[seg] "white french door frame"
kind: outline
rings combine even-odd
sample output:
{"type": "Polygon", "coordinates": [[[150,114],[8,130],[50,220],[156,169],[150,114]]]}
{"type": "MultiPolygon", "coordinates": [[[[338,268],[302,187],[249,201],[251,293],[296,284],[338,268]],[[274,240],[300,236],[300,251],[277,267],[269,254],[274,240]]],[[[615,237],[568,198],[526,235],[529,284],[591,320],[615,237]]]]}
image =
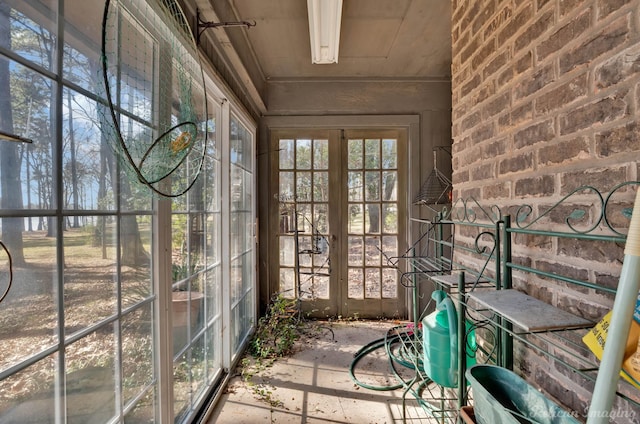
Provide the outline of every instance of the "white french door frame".
{"type": "MultiPolygon", "coordinates": [[[[407,139],[406,157],[398,159],[407,165],[406,173],[407,177],[406,193],[414,193],[419,186],[420,182],[410,176],[420,168],[419,144],[420,136],[420,115],[338,115],[336,116],[293,116],[267,117],[263,118],[261,137],[263,141],[262,145],[271,147],[271,134],[277,131],[302,129],[329,130],[381,130],[396,129],[405,130],[407,139]]],[[[261,262],[265,262],[270,264],[264,277],[268,280],[261,283],[261,289],[270,294],[278,292],[280,279],[274,278],[274,272],[270,268],[274,263],[272,255],[278,255],[278,249],[268,248],[272,245],[267,242],[267,246],[261,246],[261,262]]],[[[269,195],[260,198],[270,204],[262,205],[260,213],[263,220],[268,223],[268,229],[262,233],[272,239],[279,224],[273,221],[272,211],[274,207],[273,202],[277,202],[278,193],[273,190],[277,188],[269,186],[269,195]]],[[[399,313],[402,318],[408,317],[409,312],[407,306],[411,299],[411,291],[398,292],[399,313]]],[[[408,228],[398,241],[398,251],[401,255],[410,244],[411,232],[408,228]]],[[[399,204],[407,213],[405,218],[408,222],[412,212],[411,195],[405,195],[404,205],[399,204]]],[[[270,168],[278,166],[277,155],[266,155],[270,157],[268,164],[270,168]]],[[[338,304],[339,316],[348,310],[347,305],[338,304]]],[[[267,177],[272,172],[268,170],[261,175],[267,177]]]]}
{"type": "MultiPolygon", "coordinates": [[[[340,258],[348,258],[347,263],[340,267],[340,294],[342,309],[341,314],[345,316],[370,318],[383,317],[395,317],[405,310],[407,302],[401,287],[400,275],[393,264],[388,263],[385,255],[391,255],[390,261],[397,261],[396,257],[406,250],[407,217],[409,213],[407,198],[407,138],[406,129],[386,129],[368,128],[363,130],[353,129],[342,131],[342,138],[340,142],[342,179],[340,228],[341,250],[338,254],[340,258]],[[368,199],[368,190],[364,187],[353,187],[349,174],[361,175],[361,182],[366,186],[367,175],[374,175],[374,183],[379,177],[378,184],[384,179],[383,174],[388,171],[396,174],[395,200],[383,198],[382,185],[378,187],[380,193],[372,199],[368,199]],[[365,222],[369,206],[378,207],[379,229],[371,233],[364,221],[361,228],[350,228],[352,222],[351,207],[362,207],[362,217],[365,222]],[[395,141],[395,166],[385,165],[382,155],[384,140],[395,141]],[[390,228],[385,229],[385,206],[395,205],[397,213],[395,232],[390,228]],[[387,292],[385,297],[385,271],[391,271],[396,276],[395,294],[387,292]],[[380,254],[377,263],[369,263],[371,254],[375,255],[375,250],[367,253],[369,241],[378,239],[380,254]],[[377,147],[377,160],[367,164],[366,144],[373,142],[377,147]],[[362,250],[360,260],[351,256],[351,240],[360,240],[362,250]],[[384,240],[396,240],[396,249],[387,251],[384,240]],[[372,281],[367,275],[371,270],[375,274],[372,281]],[[352,158],[352,141],[357,153],[352,158]],[[359,291],[359,295],[351,294],[352,289],[359,291]],[[369,289],[377,289],[368,294],[369,289]],[[351,163],[352,159],[360,164],[351,163]]],[[[404,261],[399,261],[396,266],[400,268],[404,266],[404,261]]]]}

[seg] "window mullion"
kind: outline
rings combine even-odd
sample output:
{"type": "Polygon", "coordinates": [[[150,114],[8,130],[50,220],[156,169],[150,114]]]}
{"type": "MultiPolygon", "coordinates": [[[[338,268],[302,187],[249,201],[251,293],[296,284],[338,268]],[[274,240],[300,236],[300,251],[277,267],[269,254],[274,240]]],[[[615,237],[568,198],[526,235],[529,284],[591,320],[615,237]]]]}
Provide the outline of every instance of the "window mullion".
{"type": "Polygon", "coordinates": [[[52,182],[55,194],[56,238],[57,266],[57,307],[59,352],[55,382],[55,406],[56,410],[55,419],[57,424],[67,422],[66,410],[65,381],[66,383],[65,351],[64,290],[63,284],[64,280],[64,251],[63,228],[64,218],[62,214],[63,183],[61,171],[62,167],[62,142],[63,138],[62,117],[63,92],[62,77],[64,34],[64,0],[59,0],[58,4],[56,28],[57,32],[56,45],[53,57],[56,64],[53,70],[55,74],[55,95],[51,106],[53,110],[50,114],[52,120],[54,142],[52,142],[52,182]]]}
{"type": "Polygon", "coordinates": [[[158,374],[158,395],[160,423],[169,423],[174,421],[173,402],[173,382],[172,325],[170,312],[172,307],[171,288],[172,279],[171,264],[171,201],[163,198],[154,200],[155,214],[153,220],[153,260],[154,290],[156,294],[156,311],[155,315],[156,327],[155,357],[158,374]]]}
{"type": "Polygon", "coordinates": [[[230,172],[230,112],[229,101],[222,104],[220,129],[221,133],[221,199],[227,202],[222,204],[221,216],[222,224],[221,233],[222,283],[222,326],[223,330],[222,339],[222,367],[229,372],[232,364],[231,321],[230,317],[231,313],[230,267],[230,172]]]}

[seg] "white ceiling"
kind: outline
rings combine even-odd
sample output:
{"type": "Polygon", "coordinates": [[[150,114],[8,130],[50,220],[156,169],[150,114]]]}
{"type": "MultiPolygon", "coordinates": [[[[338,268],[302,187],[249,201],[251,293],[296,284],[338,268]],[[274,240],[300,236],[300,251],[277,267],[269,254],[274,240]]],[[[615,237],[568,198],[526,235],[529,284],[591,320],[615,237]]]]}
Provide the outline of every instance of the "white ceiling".
{"type": "Polygon", "coordinates": [[[256,26],[206,29],[203,36],[210,37],[222,52],[227,56],[226,60],[243,81],[252,80],[257,94],[268,81],[291,80],[353,79],[358,80],[381,79],[404,80],[427,79],[450,80],[451,50],[451,0],[344,0],[339,55],[339,63],[327,65],[312,64],[309,41],[307,6],[306,0],[185,0],[198,8],[204,21],[255,21],[256,26]]]}

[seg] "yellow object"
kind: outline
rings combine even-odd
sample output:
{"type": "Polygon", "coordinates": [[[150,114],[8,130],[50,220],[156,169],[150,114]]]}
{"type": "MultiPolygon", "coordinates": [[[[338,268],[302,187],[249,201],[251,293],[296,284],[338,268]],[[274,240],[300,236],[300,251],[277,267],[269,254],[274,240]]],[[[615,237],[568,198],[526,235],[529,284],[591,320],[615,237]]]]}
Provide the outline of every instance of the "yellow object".
{"type": "MultiPolygon", "coordinates": [[[[623,363],[620,375],[627,381],[637,388],[640,388],[640,325],[634,320],[632,320],[628,338],[626,344],[623,363]]],[[[600,361],[602,357],[611,319],[612,312],[611,311],[604,316],[602,320],[585,335],[582,340],[600,361]]]]}
{"type": "Polygon", "coordinates": [[[637,383],[638,380],[640,380],[640,339],[639,339],[635,352],[629,356],[625,356],[623,363],[622,369],[626,371],[629,375],[635,379],[635,381],[631,383],[640,388],[637,383]]]}
{"type": "Polygon", "coordinates": [[[189,146],[191,142],[192,136],[190,132],[184,131],[177,137],[171,142],[171,149],[174,154],[180,152],[189,146]]]}

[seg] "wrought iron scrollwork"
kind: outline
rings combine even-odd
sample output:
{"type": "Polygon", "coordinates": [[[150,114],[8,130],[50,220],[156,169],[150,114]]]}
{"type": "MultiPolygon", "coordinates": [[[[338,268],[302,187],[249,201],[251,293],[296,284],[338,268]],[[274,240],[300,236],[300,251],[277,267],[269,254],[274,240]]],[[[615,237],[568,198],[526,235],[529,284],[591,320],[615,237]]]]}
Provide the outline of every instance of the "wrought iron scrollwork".
{"type": "Polygon", "coordinates": [[[479,220],[485,219],[495,224],[501,218],[501,209],[496,205],[491,205],[487,207],[483,207],[473,196],[465,199],[459,198],[451,205],[451,210],[443,209],[443,215],[445,219],[448,219],[454,222],[466,222],[473,223],[479,220]]]}
{"type": "Polygon", "coordinates": [[[577,234],[586,234],[595,230],[600,224],[604,209],[604,202],[603,197],[599,190],[591,186],[586,185],[576,188],[567,194],[554,204],[528,223],[526,222],[529,217],[533,215],[533,207],[528,204],[519,206],[516,212],[515,223],[520,229],[526,229],[531,227],[546,217],[550,216],[554,210],[559,210],[566,201],[570,198],[577,195],[582,194],[586,191],[592,192],[596,197],[597,201],[593,204],[582,207],[576,204],[572,205],[575,208],[564,218],[564,222],[571,231],[577,234]],[[594,221],[592,225],[585,229],[580,229],[575,226],[574,222],[583,220],[588,214],[589,210],[593,210],[596,208],[593,215],[594,221]]]}
{"type": "Polygon", "coordinates": [[[482,265],[481,269],[478,272],[478,278],[473,286],[472,290],[474,289],[480,278],[480,276],[485,275],[487,268],[493,259],[495,254],[498,243],[498,239],[496,233],[492,231],[487,230],[479,233],[476,237],[474,243],[475,250],[477,254],[486,256],[486,259],[482,265]],[[489,246],[481,246],[480,242],[482,238],[488,238],[492,244],[489,246]]]}
{"type": "Polygon", "coordinates": [[[624,237],[626,233],[619,230],[616,226],[616,222],[624,221],[628,222],[631,216],[632,206],[632,200],[628,200],[629,207],[614,208],[619,204],[614,200],[614,196],[623,192],[628,187],[640,185],[640,181],[627,181],[616,186],[605,196],[602,192],[590,185],[581,186],[571,191],[554,204],[544,210],[533,219],[529,220],[533,215],[534,207],[528,204],[519,206],[516,211],[515,218],[515,224],[520,229],[528,229],[541,222],[555,211],[562,212],[562,206],[571,206],[572,210],[566,213],[562,220],[571,233],[578,234],[588,234],[595,233],[598,228],[615,235],[624,237]],[[580,199],[574,203],[569,203],[569,199],[591,194],[590,204],[580,204],[580,199]],[[577,223],[584,222],[586,218],[591,220],[587,226],[580,228],[577,223]]]}
{"type": "Polygon", "coordinates": [[[488,231],[483,231],[478,234],[475,239],[474,246],[475,244],[475,249],[478,254],[483,254],[487,252],[487,246],[480,246],[480,240],[483,236],[487,236],[492,240],[493,244],[490,254],[492,254],[495,249],[497,240],[496,241],[496,236],[494,232],[488,231]]]}
{"type": "MultiPolygon", "coordinates": [[[[507,207],[513,212],[515,227],[521,230],[531,230],[542,225],[547,225],[549,220],[566,226],[566,232],[580,235],[593,234],[597,232],[609,233],[619,237],[626,237],[625,225],[630,219],[633,206],[633,199],[627,192],[627,188],[640,186],[640,181],[626,181],[615,186],[607,194],[590,185],[583,185],[572,190],[550,206],[537,206],[537,213],[534,204],[524,204],[507,207]]],[[[450,209],[444,208],[441,213],[442,219],[457,223],[488,223],[495,224],[502,219],[503,211],[507,206],[490,205],[492,206],[481,205],[474,197],[456,199],[450,209]]],[[[564,231],[555,224],[554,232],[564,231]]]]}
{"type": "MultiPolygon", "coordinates": [[[[616,186],[609,192],[604,201],[602,216],[602,221],[607,228],[616,235],[625,236],[626,234],[619,231],[614,227],[613,218],[611,217],[611,213],[610,207],[612,203],[611,201],[614,195],[627,187],[640,185],[640,181],[627,181],[616,186]]],[[[619,211],[623,218],[630,221],[633,208],[632,201],[629,207],[623,208],[619,211]]]]}

